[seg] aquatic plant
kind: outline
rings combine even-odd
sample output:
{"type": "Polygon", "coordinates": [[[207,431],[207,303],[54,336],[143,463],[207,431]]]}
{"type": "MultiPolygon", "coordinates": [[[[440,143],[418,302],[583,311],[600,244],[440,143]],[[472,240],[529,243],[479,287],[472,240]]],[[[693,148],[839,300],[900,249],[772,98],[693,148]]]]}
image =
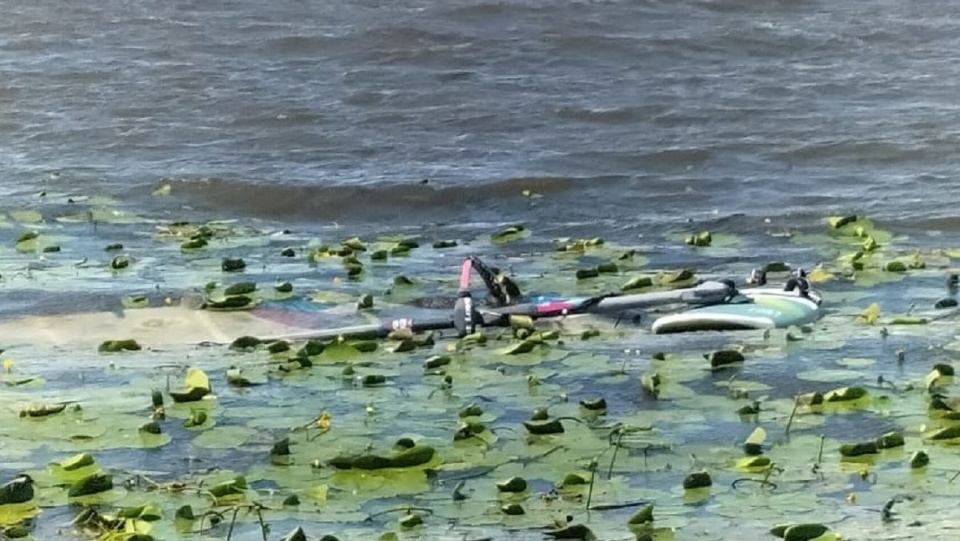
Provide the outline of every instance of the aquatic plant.
{"type": "MultiPolygon", "coordinates": [[[[322,240],[228,222],[150,224],[146,235],[125,234],[104,254],[104,238],[87,239],[72,214],[54,230],[37,221],[9,233],[2,258],[4,277],[21,271],[44,246],[58,245],[89,257],[90,265],[52,259],[49,268],[31,269],[51,294],[72,298],[93,291],[110,298],[112,312],[91,314],[87,337],[60,331],[79,347],[53,348],[37,333],[2,344],[15,361],[1,375],[6,415],[0,416],[8,474],[0,491],[0,522],[6,537],[48,538],[68,512],[77,535],[103,539],[324,539],[429,537],[443,531],[470,539],[510,535],[525,539],[672,539],[737,529],[738,538],[802,540],[917,522],[913,533],[936,524],[953,491],[958,433],[952,362],[958,344],[947,276],[960,250],[916,245],[862,217],[840,217],[783,240],[737,238],[717,232],[693,248],[665,234],[662,253],[591,236],[581,239],[546,239],[533,227],[510,225],[452,239],[347,234],[339,230],[322,240]],[[769,274],[796,272],[799,262],[819,262],[807,276],[822,287],[827,313],[821,321],[795,328],[657,338],[628,318],[508,318],[509,326],[482,329],[462,337],[397,329],[389,336],[312,339],[296,336],[296,327],[338,326],[438,312],[410,312],[413,298],[456,296],[458,257],[473,250],[500,257],[524,292],[578,296],[614,291],[668,291],[720,272],[743,278],[749,269],[726,258],[749,247],[769,274]],[[903,495],[923,495],[904,508],[892,509],[903,495]],[[177,302],[193,294],[200,298],[193,308],[177,302]],[[114,268],[114,258],[126,258],[130,270],[114,268]]],[[[120,230],[143,233],[143,223],[127,215],[120,230]]],[[[29,280],[3,282],[11,290],[28,291],[29,280]]]]}

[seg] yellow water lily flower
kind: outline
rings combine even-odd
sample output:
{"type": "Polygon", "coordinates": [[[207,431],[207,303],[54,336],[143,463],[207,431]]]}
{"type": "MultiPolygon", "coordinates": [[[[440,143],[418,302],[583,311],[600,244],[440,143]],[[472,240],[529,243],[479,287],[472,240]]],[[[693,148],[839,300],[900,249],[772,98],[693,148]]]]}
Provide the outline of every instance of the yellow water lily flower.
{"type": "Polygon", "coordinates": [[[317,422],[317,427],[321,430],[325,431],[330,429],[331,424],[331,420],[330,415],[325,410],[318,419],[317,422]]]}

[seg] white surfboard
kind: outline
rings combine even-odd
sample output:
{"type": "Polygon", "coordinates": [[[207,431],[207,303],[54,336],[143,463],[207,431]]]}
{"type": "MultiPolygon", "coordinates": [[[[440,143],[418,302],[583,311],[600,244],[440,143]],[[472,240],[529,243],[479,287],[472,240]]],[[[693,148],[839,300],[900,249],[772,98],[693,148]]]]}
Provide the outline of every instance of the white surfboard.
{"type": "Polygon", "coordinates": [[[772,288],[756,288],[740,290],[740,298],[728,303],[706,306],[658,318],[652,325],[652,331],[657,334],[704,331],[720,331],[777,328],[781,328],[809,323],[819,318],[821,314],[820,297],[815,291],[809,291],[805,297],[797,291],[788,291],[772,288]]]}

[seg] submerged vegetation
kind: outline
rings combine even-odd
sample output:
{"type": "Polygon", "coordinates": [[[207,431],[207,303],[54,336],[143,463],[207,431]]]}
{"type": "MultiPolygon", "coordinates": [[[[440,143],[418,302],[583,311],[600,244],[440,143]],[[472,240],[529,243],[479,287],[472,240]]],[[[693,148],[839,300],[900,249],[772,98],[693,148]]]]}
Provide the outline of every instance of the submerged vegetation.
{"type": "MultiPolygon", "coordinates": [[[[531,224],[512,224],[459,239],[450,231],[370,238],[329,230],[322,239],[251,227],[240,222],[162,223],[108,210],[105,201],[91,201],[88,215],[100,225],[40,211],[26,223],[6,214],[7,246],[0,251],[0,289],[24,297],[93,295],[114,300],[93,323],[144,312],[156,317],[121,334],[91,341],[79,334],[56,348],[22,320],[23,334],[0,336],[2,353],[0,525],[8,538],[48,539],[57,532],[77,538],[122,541],[161,539],[565,539],[811,539],[926,537],[937,531],[959,483],[960,406],[955,399],[956,289],[950,269],[960,250],[914,244],[858,215],[825,219],[807,231],[740,239],[721,232],[668,232],[662,252],[600,239],[544,239],[531,224]],[[359,337],[318,340],[288,335],[291,328],[351,325],[382,317],[447,314],[446,308],[424,308],[422,298],[455,296],[459,257],[475,253],[509,263],[508,271],[526,293],[571,295],[684,288],[706,275],[742,278],[750,270],[736,263],[745,252],[774,279],[800,264],[825,297],[826,317],[802,328],[662,337],[649,334],[647,316],[533,321],[524,317],[459,338],[445,332],[395,332],[383,340],[359,337]],[[180,309],[209,313],[211,336],[200,341],[164,334],[164,313],[180,309]]],[[[64,312],[83,308],[65,299],[64,312]]]]}

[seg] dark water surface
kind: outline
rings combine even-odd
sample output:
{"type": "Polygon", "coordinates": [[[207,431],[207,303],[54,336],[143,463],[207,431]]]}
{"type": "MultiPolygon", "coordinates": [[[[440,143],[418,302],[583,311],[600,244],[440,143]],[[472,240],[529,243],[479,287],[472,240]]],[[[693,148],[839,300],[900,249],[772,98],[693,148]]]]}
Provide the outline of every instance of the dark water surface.
{"type": "Polygon", "coordinates": [[[18,200],[43,188],[78,191],[107,190],[150,208],[150,190],[166,180],[197,209],[307,222],[337,220],[370,224],[531,219],[573,223],[603,218],[620,225],[655,224],[684,219],[708,220],[717,214],[820,216],[836,210],[861,210],[883,219],[930,220],[938,227],[956,227],[949,219],[959,197],[950,191],[960,131],[955,124],[959,15],[951,2],[917,5],[887,0],[837,3],[820,0],[586,1],[557,3],[532,0],[426,2],[421,0],[324,2],[183,1],[164,3],[120,0],[86,3],[43,0],[6,5],[0,27],[0,191],[18,200]],[[546,196],[532,205],[519,195],[526,188],[546,196]]]}

